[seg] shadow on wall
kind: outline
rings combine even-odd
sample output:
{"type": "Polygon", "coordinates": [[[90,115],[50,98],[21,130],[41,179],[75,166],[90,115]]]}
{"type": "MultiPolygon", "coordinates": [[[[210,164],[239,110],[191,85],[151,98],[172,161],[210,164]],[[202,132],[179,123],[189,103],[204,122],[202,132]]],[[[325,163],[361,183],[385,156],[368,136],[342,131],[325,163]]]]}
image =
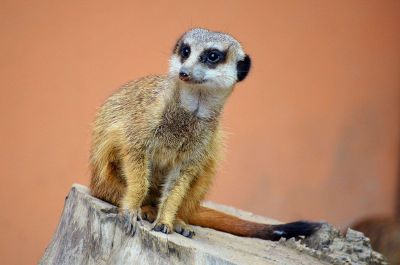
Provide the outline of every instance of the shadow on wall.
{"type": "Polygon", "coordinates": [[[352,227],[354,229],[363,232],[366,236],[370,238],[373,249],[383,254],[388,260],[388,264],[400,264],[400,218],[396,217],[384,217],[375,217],[365,218],[355,223],[352,227]]]}

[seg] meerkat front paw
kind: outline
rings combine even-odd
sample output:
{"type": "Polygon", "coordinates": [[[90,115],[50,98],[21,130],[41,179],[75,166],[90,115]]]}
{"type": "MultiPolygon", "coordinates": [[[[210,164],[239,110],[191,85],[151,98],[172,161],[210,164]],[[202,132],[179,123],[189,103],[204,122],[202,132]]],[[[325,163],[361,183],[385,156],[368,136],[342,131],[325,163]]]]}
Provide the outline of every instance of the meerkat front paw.
{"type": "Polygon", "coordinates": [[[186,237],[191,238],[195,235],[195,233],[193,229],[183,221],[179,219],[178,218],[175,222],[174,227],[174,231],[186,237]]]}
{"type": "Polygon", "coordinates": [[[161,232],[165,234],[170,234],[172,231],[172,225],[159,222],[158,222],[153,226],[152,230],[154,231],[161,232]]]}
{"type": "Polygon", "coordinates": [[[138,221],[140,221],[140,216],[139,211],[132,211],[125,209],[120,210],[120,211],[118,215],[118,219],[122,226],[122,228],[125,233],[130,236],[134,236],[136,232],[138,221]]]}

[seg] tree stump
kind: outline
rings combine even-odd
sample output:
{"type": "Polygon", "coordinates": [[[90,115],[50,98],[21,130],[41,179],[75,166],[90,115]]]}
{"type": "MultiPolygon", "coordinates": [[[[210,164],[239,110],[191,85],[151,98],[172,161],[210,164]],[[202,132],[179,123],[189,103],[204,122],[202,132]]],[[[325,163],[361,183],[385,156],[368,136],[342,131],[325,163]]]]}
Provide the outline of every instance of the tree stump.
{"type": "MultiPolygon", "coordinates": [[[[133,237],[124,233],[116,215],[116,207],[91,196],[85,186],[74,184],[67,198],[59,225],[39,264],[55,264],[60,265],[75,264],[95,265],[112,264],[146,264],[150,265],[167,264],[230,264],[283,264],[287,265],[294,264],[314,265],[321,264],[387,264],[382,256],[371,249],[368,238],[364,237],[362,233],[349,229],[346,236],[342,236],[338,231],[328,224],[324,225],[316,234],[307,239],[297,241],[293,239],[275,242],[258,239],[240,237],[206,228],[194,227],[196,234],[194,238],[190,239],[175,233],[167,235],[149,230],[152,226],[144,220],[142,225],[138,225],[136,233],[133,237]]],[[[242,211],[208,202],[205,206],[227,212],[245,219],[268,223],[278,222],[242,211]]]]}

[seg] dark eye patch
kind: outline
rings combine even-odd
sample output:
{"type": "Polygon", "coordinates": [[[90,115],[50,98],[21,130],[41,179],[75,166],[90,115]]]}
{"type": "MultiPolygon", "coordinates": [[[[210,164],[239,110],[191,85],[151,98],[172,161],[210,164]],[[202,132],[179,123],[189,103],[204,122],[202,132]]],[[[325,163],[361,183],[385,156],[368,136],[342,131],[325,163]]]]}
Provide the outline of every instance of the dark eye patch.
{"type": "Polygon", "coordinates": [[[200,56],[200,62],[207,65],[207,66],[211,68],[215,68],[218,64],[224,63],[226,61],[226,57],[227,51],[221,51],[217,49],[208,49],[204,51],[203,51],[201,55],[200,56]]]}

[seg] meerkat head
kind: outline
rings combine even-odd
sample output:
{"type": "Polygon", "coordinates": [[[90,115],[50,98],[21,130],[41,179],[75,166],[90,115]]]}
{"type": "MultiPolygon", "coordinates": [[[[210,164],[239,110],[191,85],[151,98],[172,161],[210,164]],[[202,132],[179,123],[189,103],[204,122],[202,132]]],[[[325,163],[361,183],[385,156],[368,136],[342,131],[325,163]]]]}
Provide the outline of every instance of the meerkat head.
{"type": "Polygon", "coordinates": [[[170,60],[170,65],[169,76],[186,85],[225,89],[231,88],[238,82],[244,80],[250,70],[251,62],[250,57],[245,54],[239,42],[230,35],[223,33],[210,31],[206,29],[196,28],[185,33],[177,42],[170,60]]]}

